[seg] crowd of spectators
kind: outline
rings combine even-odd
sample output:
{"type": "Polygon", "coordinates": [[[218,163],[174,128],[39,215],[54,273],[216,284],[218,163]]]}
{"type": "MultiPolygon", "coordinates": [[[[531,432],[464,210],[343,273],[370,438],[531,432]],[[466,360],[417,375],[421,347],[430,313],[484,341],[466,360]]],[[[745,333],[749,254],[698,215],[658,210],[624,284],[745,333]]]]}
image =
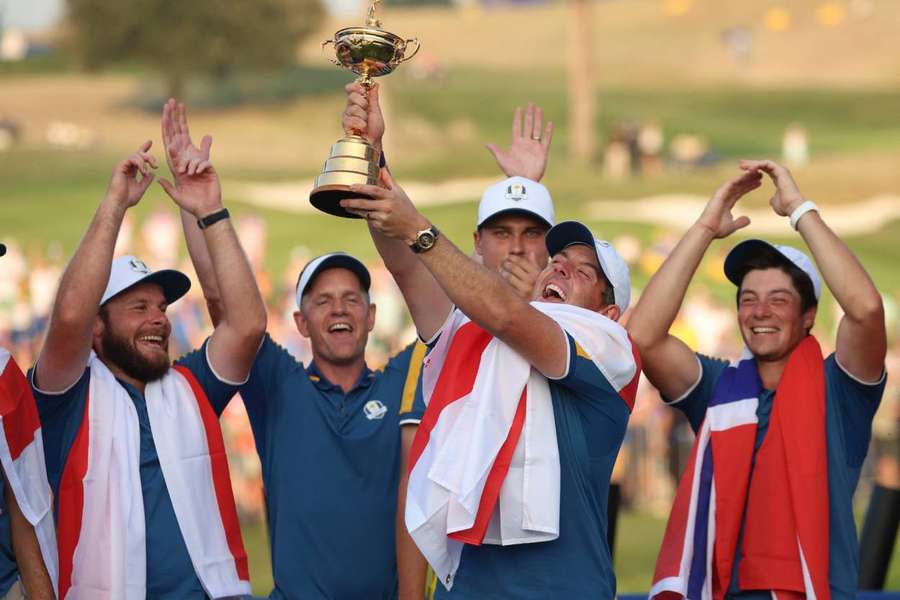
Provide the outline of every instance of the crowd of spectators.
{"type": "MultiPolygon", "coordinates": [[[[682,414],[665,406],[652,386],[643,379],[613,480],[621,486],[624,507],[663,516],[669,511],[679,476],[691,447],[693,435],[682,414]]],[[[39,351],[58,283],[67,258],[59,243],[22,243],[7,237],[8,254],[0,262],[0,346],[9,348],[21,366],[32,365],[39,351]]],[[[180,221],[170,209],[149,214],[140,224],[126,219],[115,253],[139,255],[152,268],[176,266],[194,279],[191,291],[168,310],[172,326],[170,349],[173,358],[199,347],[211,330],[202,294],[184,250],[180,221]]],[[[272,337],[305,364],[311,360],[310,343],[298,333],[294,320],[296,279],[301,268],[314,255],[301,245],[293,249],[282,273],[270,273],[266,268],[266,223],[254,215],[237,218],[235,223],[269,309],[268,330],[272,337]]],[[[709,286],[693,286],[674,326],[677,336],[705,355],[736,358],[743,348],[735,333],[734,294],[722,275],[721,256],[716,256],[702,269],[709,286]]],[[[247,522],[263,518],[264,510],[260,466],[243,403],[235,398],[222,415],[222,427],[229,453],[233,488],[241,518],[247,522]]],[[[374,368],[381,366],[394,353],[415,339],[415,333],[399,292],[384,265],[376,261],[368,264],[372,277],[372,299],[378,306],[378,318],[367,349],[367,363],[374,368]]],[[[874,422],[873,441],[857,497],[863,503],[872,479],[900,488],[900,441],[900,380],[889,378],[882,405],[874,422]]],[[[631,266],[634,281],[643,281],[658,268],[678,239],[674,234],[659,233],[649,244],[629,235],[613,240],[631,266]]],[[[888,372],[900,373],[900,320],[898,316],[898,291],[885,295],[889,334],[888,372]]],[[[820,308],[817,327],[823,331],[838,321],[836,304],[827,299],[820,308]]],[[[832,331],[818,337],[825,344],[836,338],[832,331]]]]}

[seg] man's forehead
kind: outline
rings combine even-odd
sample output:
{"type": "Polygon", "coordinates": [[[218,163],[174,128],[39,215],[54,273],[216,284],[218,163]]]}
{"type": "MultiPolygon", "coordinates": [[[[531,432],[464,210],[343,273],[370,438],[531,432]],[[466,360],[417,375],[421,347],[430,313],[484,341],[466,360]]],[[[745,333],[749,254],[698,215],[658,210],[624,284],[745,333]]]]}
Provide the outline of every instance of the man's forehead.
{"type": "Polygon", "coordinates": [[[565,256],[568,260],[574,260],[592,265],[598,269],[600,269],[599,261],[597,257],[596,250],[592,247],[580,242],[577,242],[564,247],[557,255],[565,256]]]}
{"type": "Polygon", "coordinates": [[[165,295],[161,285],[153,282],[144,282],[135,285],[121,292],[106,302],[111,305],[112,303],[122,304],[128,302],[140,300],[165,301],[165,295]]]}
{"type": "Polygon", "coordinates": [[[797,290],[790,275],[783,270],[775,267],[763,269],[752,269],[745,274],[741,282],[740,293],[750,292],[761,293],[765,293],[779,291],[788,291],[799,296],[798,290],[797,290]]]}
{"type": "Polygon", "coordinates": [[[354,272],[349,269],[338,267],[333,267],[317,273],[309,285],[307,294],[318,293],[325,293],[337,291],[343,291],[350,286],[362,293],[365,291],[359,278],[354,272]]]}
{"type": "Polygon", "coordinates": [[[482,225],[482,228],[495,229],[520,229],[525,230],[535,228],[544,231],[548,230],[548,225],[535,216],[525,213],[517,212],[500,214],[489,219],[482,225]]]}

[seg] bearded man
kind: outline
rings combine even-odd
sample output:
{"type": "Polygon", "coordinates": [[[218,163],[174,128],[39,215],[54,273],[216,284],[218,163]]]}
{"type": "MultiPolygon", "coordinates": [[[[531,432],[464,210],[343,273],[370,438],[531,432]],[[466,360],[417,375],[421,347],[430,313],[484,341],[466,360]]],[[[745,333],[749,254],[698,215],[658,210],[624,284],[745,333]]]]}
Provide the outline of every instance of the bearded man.
{"type": "MultiPolygon", "coordinates": [[[[202,348],[171,364],[167,347],[171,328],[165,309],[188,291],[190,280],[174,270],[151,271],[143,262],[129,255],[112,260],[115,241],[126,211],[137,204],[154,178],[150,170],[158,166],[147,142],[134,154],[117,165],[106,194],[62,278],[44,347],[31,374],[43,426],[49,479],[55,495],[60,554],[59,599],[224,598],[250,594],[247,560],[240,534],[221,433],[211,404],[231,396],[246,378],[266,327],[266,313],[248,262],[222,203],[218,177],[208,161],[194,161],[185,147],[171,147],[168,159],[175,183],[160,182],[177,204],[199,220],[223,294],[223,312],[216,328],[202,348]]],[[[166,104],[163,121],[172,136],[187,136],[183,105],[166,104]]],[[[207,151],[212,141],[207,136],[202,144],[207,151]]]]}

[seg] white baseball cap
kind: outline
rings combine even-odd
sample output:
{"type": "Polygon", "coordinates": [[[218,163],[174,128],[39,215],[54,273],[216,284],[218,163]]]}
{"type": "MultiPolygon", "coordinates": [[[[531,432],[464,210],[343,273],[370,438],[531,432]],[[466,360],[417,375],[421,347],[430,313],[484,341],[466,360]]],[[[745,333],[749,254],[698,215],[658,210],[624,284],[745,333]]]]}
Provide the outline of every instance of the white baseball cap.
{"type": "Polygon", "coordinates": [[[171,304],[184,295],[191,287],[190,279],[180,271],[168,269],[152,272],[144,262],[131,255],[126,255],[113,260],[108,283],[100,302],[101,306],[115,296],[140,283],[150,282],[160,285],[163,290],[167,303],[171,304]]]}
{"type": "Polygon", "coordinates": [[[724,264],[724,270],[727,278],[738,287],[745,273],[742,267],[749,260],[762,254],[775,254],[803,271],[811,279],[816,300],[820,298],[821,284],[819,275],[811,259],[803,252],[793,247],[782,245],[775,245],[760,239],[750,239],[740,243],[732,249],[726,257],[724,264]]]}
{"type": "Polygon", "coordinates": [[[335,252],[320,256],[311,260],[301,271],[296,290],[296,301],[299,308],[303,296],[313,280],[322,271],[333,268],[345,268],[354,273],[359,279],[364,290],[368,293],[371,283],[370,275],[364,264],[354,257],[344,252],[335,252]]]}
{"type": "Polygon", "coordinates": [[[545,241],[548,252],[551,257],[570,245],[577,244],[583,244],[594,248],[603,273],[613,287],[615,303],[623,313],[629,306],[631,293],[630,274],[628,265],[609,242],[595,238],[589,228],[577,221],[564,221],[554,226],[547,232],[545,241]]]}
{"type": "Polygon", "coordinates": [[[551,227],[555,224],[555,214],[552,199],[546,187],[539,183],[520,176],[514,176],[494,184],[487,188],[482,195],[478,210],[477,227],[481,227],[486,221],[502,213],[515,212],[527,213],[536,217],[551,227]]]}

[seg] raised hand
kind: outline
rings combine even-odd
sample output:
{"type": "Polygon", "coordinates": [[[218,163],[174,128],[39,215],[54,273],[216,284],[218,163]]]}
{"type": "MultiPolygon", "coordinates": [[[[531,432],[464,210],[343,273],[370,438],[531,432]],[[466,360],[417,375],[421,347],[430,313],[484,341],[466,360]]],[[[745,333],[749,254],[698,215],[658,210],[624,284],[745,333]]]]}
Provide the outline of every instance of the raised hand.
{"type": "Polygon", "coordinates": [[[775,185],[776,190],[769,202],[776,213],[781,216],[790,216],[794,210],[805,200],[789,170],[783,166],[770,160],[741,160],[739,164],[741,168],[748,172],[759,171],[766,173],[775,185]]]}
{"type": "Polygon", "coordinates": [[[117,164],[108,186],[106,198],[127,208],[136,205],[142,197],[154,179],[154,174],[150,172],[150,168],[154,169],[158,168],[157,160],[148,152],[153,142],[148,140],[133,154],[126,159],[117,164]],[[138,172],[142,177],[138,180],[138,172]]]}
{"type": "Polygon", "coordinates": [[[218,177],[210,161],[211,136],[206,135],[202,138],[200,147],[195,146],[190,136],[184,104],[171,99],[164,106],[161,123],[162,136],[166,152],[167,162],[175,183],[161,178],[160,184],[171,198],[182,208],[199,218],[207,215],[221,208],[221,190],[218,177]]]}
{"type": "Polygon", "coordinates": [[[735,219],[732,214],[732,210],[738,200],[749,192],[761,186],[762,174],[757,170],[747,170],[741,175],[725,183],[715,192],[698,220],[699,224],[709,229],[714,234],[715,238],[724,238],[751,223],[748,216],[742,216],[735,219]]]}
{"type": "Polygon", "coordinates": [[[342,115],[342,127],[346,134],[353,135],[360,135],[365,138],[377,148],[381,148],[382,140],[385,130],[385,124],[379,101],[379,87],[376,82],[368,91],[359,84],[354,82],[344,86],[348,95],[346,108],[342,115]]]}
{"type": "Polygon", "coordinates": [[[499,273],[516,291],[519,296],[525,299],[530,300],[533,294],[535,285],[542,270],[543,269],[526,257],[510,254],[500,263],[499,273]]]}
{"type": "Polygon", "coordinates": [[[517,107],[514,114],[512,124],[512,141],[508,151],[503,151],[495,144],[487,144],[487,148],[492,154],[501,170],[508,176],[520,176],[539,182],[546,170],[553,130],[553,123],[549,121],[543,126],[543,110],[529,102],[523,114],[522,109],[517,107]]]}
{"type": "Polygon", "coordinates": [[[389,237],[411,244],[415,239],[417,233],[429,227],[428,221],[418,211],[405,192],[393,179],[387,169],[382,168],[380,174],[380,186],[355,184],[350,187],[352,192],[371,197],[373,199],[351,199],[341,200],[340,205],[349,212],[365,218],[371,227],[389,237]]]}

